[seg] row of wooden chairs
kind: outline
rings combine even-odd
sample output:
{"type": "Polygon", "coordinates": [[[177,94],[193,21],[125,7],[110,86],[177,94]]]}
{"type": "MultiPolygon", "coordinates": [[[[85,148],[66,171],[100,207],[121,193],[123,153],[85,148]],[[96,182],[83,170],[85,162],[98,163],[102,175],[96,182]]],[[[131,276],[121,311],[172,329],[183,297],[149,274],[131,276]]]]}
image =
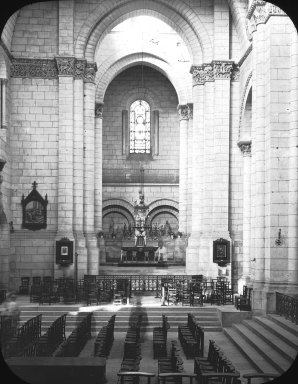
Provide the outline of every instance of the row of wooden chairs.
{"type": "MultiPolygon", "coordinates": [[[[159,358],[158,361],[158,374],[171,373],[179,373],[183,372],[184,367],[183,366],[183,361],[180,355],[180,350],[178,346],[178,344],[176,340],[172,340],[171,343],[171,350],[168,358],[159,358]]],[[[182,383],[182,381],[181,376],[179,379],[173,378],[169,378],[167,381],[168,384],[174,384],[172,383],[178,384],[182,383]]]]}
{"type": "Polygon", "coordinates": [[[84,347],[86,343],[91,337],[91,326],[92,312],[89,312],[71,333],[68,337],[58,348],[53,357],[77,357],[80,353],[84,347]]]}
{"type": "Polygon", "coordinates": [[[116,315],[114,313],[109,320],[107,325],[102,327],[98,334],[94,343],[94,356],[107,358],[110,352],[114,339],[114,327],[116,315]]]}
{"type": "Polygon", "coordinates": [[[36,352],[36,356],[52,356],[61,343],[63,343],[66,339],[65,332],[66,314],[63,314],[55,320],[43,335],[38,339],[37,343],[36,352]]]}
{"type": "Polygon", "coordinates": [[[162,314],[162,323],[161,327],[154,327],[153,330],[153,357],[154,359],[163,358],[167,357],[167,333],[170,326],[166,315],[162,314]]]}
{"type": "Polygon", "coordinates": [[[5,343],[1,340],[2,353],[5,358],[9,357],[13,357],[30,356],[35,355],[36,343],[41,336],[41,321],[42,315],[40,314],[28,320],[18,328],[14,333],[11,338],[7,339],[5,343]]]}
{"type": "Polygon", "coordinates": [[[194,357],[194,373],[197,374],[199,384],[200,383],[207,383],[209,378],[212,377],[212,381],[214,384],[218,383],[222,383],[223,377],[226,384],[241,384],[240,374],[235,368],[231,362],[225,355],[221,348],[216,344],[214,340],[209,340],[209,348],[207,357],[194,357]]]}
{"type": "Polygon", "coordinates": [[[197,356],[203,357],[204,349],[204,331],[202,327],[200,327],[198,323],[193,314],[188,313],[187,322],[178,326],[178,337],[184,352],[187,359],[191,359],[197,356]]]}

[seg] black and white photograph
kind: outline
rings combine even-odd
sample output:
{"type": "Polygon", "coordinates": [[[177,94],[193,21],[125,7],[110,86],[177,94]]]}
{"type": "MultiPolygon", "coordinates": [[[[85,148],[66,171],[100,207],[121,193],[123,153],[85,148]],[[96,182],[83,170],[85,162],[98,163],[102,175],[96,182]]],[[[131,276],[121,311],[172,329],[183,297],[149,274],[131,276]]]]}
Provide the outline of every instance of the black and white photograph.
{"type": "Polygon", "coordinates": [[[11,0],[0,5],[0,346],[3,382],[33,384],[232,384],[293,383],[297,381],[298,323],[298,52],[297,13],[294,1],[228,0],[11,0]]]}

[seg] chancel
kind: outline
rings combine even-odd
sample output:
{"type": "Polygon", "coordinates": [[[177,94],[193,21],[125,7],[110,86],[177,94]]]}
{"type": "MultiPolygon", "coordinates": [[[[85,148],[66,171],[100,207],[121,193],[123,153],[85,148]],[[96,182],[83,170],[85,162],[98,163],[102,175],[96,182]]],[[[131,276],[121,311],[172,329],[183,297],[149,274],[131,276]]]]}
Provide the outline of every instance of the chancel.
{"type": "Polygon", "coordinates": [[[3,357],[14,373],[28,382],[99,383],[194,383],[259,384],[277,376],[284,376],[291,367],[298,351],[298,82],[298,36],[292,15],[288,14],[286,6],[259,0],[92,0],[24,1],[21,7],[6,11],[1,8],[0,77],[0,291],[1,311],[0,338],[3,357]]]}

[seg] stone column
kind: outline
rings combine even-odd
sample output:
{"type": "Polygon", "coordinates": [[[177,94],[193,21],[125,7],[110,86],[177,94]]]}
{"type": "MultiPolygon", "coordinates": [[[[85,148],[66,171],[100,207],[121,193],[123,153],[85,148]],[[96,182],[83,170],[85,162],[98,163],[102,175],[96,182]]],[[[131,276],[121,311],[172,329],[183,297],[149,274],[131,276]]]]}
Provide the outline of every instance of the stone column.
{"type": "Polygon", "coordinates": [[[99,252],[97,246],[97,239],[95,233],[95,218],[94,214],[95,200],[95,107],[95,83],[96,63],[87,63],[84,81],[84,163],[84,232],[86,240],[88,257],[88,274],[98,275],[99,257],[99,252]]]}
{"type": "Polygon", "coordinates": [[[73,185],[74,193],[73,200],[74,220],[73,225],[75,241],[75,245],[77,256],[76,265],[77,269],[76,274],[78,279],[82,279],[87,272],[87,254],[86,241],[84,235],[83,223],[84,211],[83,197],[84,193],[84,84],[83,80],[86,64],[86,60],[76,60],[75,65],[74,96],[74,155],[73,159],[74,177],[74,187],[73,185]]]}
{"type": "Polygon", "coordinates": [[[193,66],[191,70],[193,77],[193,111],[192,154],[192,213],[191,234],[188,241],[188,245],[186,253],[186,270],[188,274],[204,274],[205,270],[205,265],[199,254],[200,240],[200,236],[202,220],[203,181],[202,179],[204,151],[204,143],[202,139],[204,128],[204,96],[203,98],[205,72],[203,66],[193,66]]]}
{"type": "Polygon", "coordinates": [[[56,57],[56,61],[58,69],[59,83],[59,137],[58,144],[59,146],[58,153],[58,229],[57,238],[66,237],[72,240],[74,239],[73,234],[73,87],[73,79],[75,58],[69,57],[56,57]]]}
{"type": "Polygon", "coordinates": [[[98,103],[98,101],[95,105],[95,229],[96,233],[102,230],[102,123],[103,103],[98,103]]]}
{"type": "Polygon", "coordinates": [[[242,281],[243,285],[247,285],[250,279],[250,261],[252,257],[251,252],[250,246],[251,230],[251,141],[239,141],[238,145],[243,155],[243,242],[242,277],[242,281]]]}
{"type": "Polygon", "coordinates": [[[6,107],[7,89],[7,79],[1,79],[1,95],[0,100],[1,98],[0,115],[1,120],[0,123],[0,128],[6,128],[7,126],[7,111],[6,107]]]}
{"type": "Polygon", "coordinates": [[[6,215],[4,209],[3,199],[2,186],[3,178],[2,171],[6,163],[4,159],[0,157],[0,224],[1,228],[0,237],[0,280],[8,290],[9,286],[9,278],[10,274],[9,267],[10,239],[9,224],[8,226],[6,215]]]}
{"type": "Polygon", "coordinates": [[[288,222],[288,284],[287,293],[297,293],[298,275],[298,193],[298,128],[297,130],[298,122],[298,36],[294,26],[292,27],[291,52],[291,62],[290,79],[291,83],[290,104],[289,144],[290,147],[289,152],[289,199],[288,222]]]}
{"type": "Polygon", "coordinates": [[[177,109],[178,109],[180,125],[180,146],[179,169],[179,231],[185,234],[187,230],[187,190],[188,168],[188,155],[187,151],[188,137],[188,121],[190,117],[190,110],[188,105],[178,105],[177,109]]]}
{"type": "Polygon", "coordinates": [[[188,133],[187,154],[188,158],[187,160],[188,164],[187,179],[187,221],[186,219],[187,225],[187,234],[188,236],[191,232],[192,212],[192,155],[193,149],[192,145],[193,129],[193,104],[188,104],[189,107],[191,112],[190,114],[190,118],[188,121],[188,133]]]}

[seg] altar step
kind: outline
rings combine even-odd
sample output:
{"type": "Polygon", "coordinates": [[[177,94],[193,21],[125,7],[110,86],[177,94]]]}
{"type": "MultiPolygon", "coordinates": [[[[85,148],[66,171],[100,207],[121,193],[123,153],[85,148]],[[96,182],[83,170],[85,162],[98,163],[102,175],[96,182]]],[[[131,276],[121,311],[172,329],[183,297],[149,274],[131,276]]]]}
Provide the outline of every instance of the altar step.
{"type": "Polygon", "coordinates": [[[42,314],[42,332],[45,332],[55,319],[67,312],[66,321],[66,333],[70,333],[89,311],[93,311],[92,322],[92,334],[96,334],[103,326],[105,326],[112,315],[116,313],[115,328],[115,332],[125,332],[128,328],[131,322],[135,322],[135,317],[141,314],[143,319],[141,328],[142,332],[152,332],[154,327],[159,327],[162,323],[162,313],[168,317],[168,321],[173,332],[178,331],[178,325],[187,322],[187,313],[194,313],[196,318],[205,331],[213,332],[223,330],[219,318],[217,308],[191,307],[158,307],[154,308],[138,307],[122,307],[118,309],[111,305],[111,308],[101,309],[97,309],[85,307],[71,306],[48,306],[44,305],[40,306],[29,307],[21,309],[21,324],[33,317],[42,314]]]}

